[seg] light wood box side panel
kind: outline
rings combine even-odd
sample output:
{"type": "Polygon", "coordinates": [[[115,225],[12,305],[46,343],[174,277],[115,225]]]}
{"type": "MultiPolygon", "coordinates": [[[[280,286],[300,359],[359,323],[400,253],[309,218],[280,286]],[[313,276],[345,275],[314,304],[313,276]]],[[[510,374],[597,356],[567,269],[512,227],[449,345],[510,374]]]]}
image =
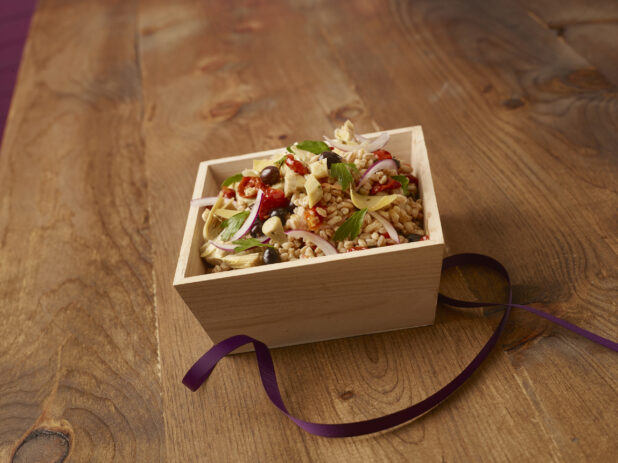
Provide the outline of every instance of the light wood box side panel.
{"type": "Polygon", "coordinates": [[[316,264],[273,269],[244,278],[229,278],[179,285],[177,289],[214,342],[233,334],[248,334],[275,346],[281,346],[432,324],[434,319],[443,248],[442,244],[427,244],[423,247],[403,249],[398,252],[370,255],[367,251],[354,260],[333,260],[316,264]]]}

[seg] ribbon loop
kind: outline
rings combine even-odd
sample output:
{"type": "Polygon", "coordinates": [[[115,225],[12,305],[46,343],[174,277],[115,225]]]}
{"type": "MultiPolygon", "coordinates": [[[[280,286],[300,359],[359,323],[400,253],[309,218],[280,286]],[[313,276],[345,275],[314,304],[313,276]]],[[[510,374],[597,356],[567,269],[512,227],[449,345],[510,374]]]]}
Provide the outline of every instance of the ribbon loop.
{"type": "Polygon", "coordinates": [[[509,275],[505,267],[495,259],[479,254],[458,254],[443,259],[442,271],[452,267],[467,265],[477,265],[495,270],[503,276],[508,284],[508,302],[477,302],[460,300],[439,294],[438,301],[451,306],[464,308],[502,305],[506,307],[503,316],[491,337],[466,368],[447,384],[430,396],[411,406],[393,413],[372,419],[348,423],[332,424],[313,423],[304,421],[291,415],[287,409],[280,392],[270,351],[265,343],[246,335],[238,335],[230,337],[216,344],[199,359],[188,371],[181,382],[195,392],[208,378],[219,361],[234,350],[249,343],[253,343],[263,387],[272,403],[300,427],[311,434],[327,437],[349,437],[378,432],[400,425],[425,413],[441,403],[463,384],[482,364],[496,344],[505,327],[512,308],[519,308],[544,318],[618,353],[618,344],[545,312],[525,305],[512,304],[512,287],[509,275]]]}

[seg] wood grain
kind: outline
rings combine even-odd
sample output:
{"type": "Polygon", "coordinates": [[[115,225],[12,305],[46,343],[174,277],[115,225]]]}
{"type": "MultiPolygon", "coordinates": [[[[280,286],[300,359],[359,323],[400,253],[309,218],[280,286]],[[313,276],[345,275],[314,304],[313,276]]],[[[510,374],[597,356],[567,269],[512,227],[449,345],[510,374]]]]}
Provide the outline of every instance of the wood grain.
{"type": "MultiPolygon", "coordinates": [[[[240,5],[182,3],[169,10],[163,2],[151,1],[141,4],[144,92],[149,117],[144,124],[153,220],[160,225],[154,236],[168,454],[179,461],[208,457],[219,461],[232,454],[237,461],[265,461],[546,460],[601,459],[616,452],[615,435],[616,361],[601,349],[519,314],[504,341],[504,351],[494,355],[486,369],[444,407],[410,425],[378,436],[344,440],[321,440],[293,428],[264,400],[251,356],[242,355],[223,363],[206,388],[192,395],[179,385],[183,371],[209,346],[198,326],[169,288],[174,264],[168,249],[177,249],[181,241],[184,205],[190,196],[195,165],[202,160],[277,146],[276,141],[319,136],[349,116],[364,130],[423,123],[450,252],[481,251],[502,259],[514,274],[519,302],[547,302],[550,310],[614,338],[617,324],[608,302],[616,282],[611,209],[613,203],[615,99],[606,80],[514,3],[499,2],[495,5],[443,2],[390,3],[374,2],[244,2],[240,5]],[[216,441],[184,443],[203,434],[216,436],[216,441]],[[581,378],[565,372],[568,361],[577,364],[581,378]],[[595,394],[583,392],[594,381],[595,394]]],[[[309,421],[336,422],[368,418],[399,409],[429,394],[460,370],[487,338],[498,316],[489,312],[485,318],[440,310],[434,327],[277,350],[275,360],[291,410],[309,421]]],[[[465,285],[473,289],[480,279],[467,274],[465,285]]]]}
{"type": "Polygon", "coordinates": [[[165,461],[165,453],[153,289],[152,264],[144,160],[140,130],[142,111],[139,64],[135,52],[136,22],[134,2],[69,2],[41,1],[36,12],[20,73],[0,158],[0,340],[0,460],[20,462],[47,461],[165,461]]]}

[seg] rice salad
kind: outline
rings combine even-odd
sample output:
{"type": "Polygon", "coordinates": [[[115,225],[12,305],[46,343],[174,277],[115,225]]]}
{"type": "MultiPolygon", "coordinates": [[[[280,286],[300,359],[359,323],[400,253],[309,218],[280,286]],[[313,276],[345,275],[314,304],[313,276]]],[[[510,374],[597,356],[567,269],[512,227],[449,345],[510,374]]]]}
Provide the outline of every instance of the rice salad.
{"type": "Polygon", "coordinates": [[[202,216],[204,221],[203,238],[200,254],[206,263],[209,273],[363,250],[428,239],[423,228],[423,207],[418,195],[418,180],[413,174],[411,165],[400,161],[386,149],[389,137],[386,132],[370,140],[356,134],[353,122],[347,121],[335,131],[333,140],[325,137],[323,141],[307,140],[291,145],[270,159],[253,160],[253,165],[225,180],[218,196],[192,200],[192,206],[205,207],[202,216]]]}

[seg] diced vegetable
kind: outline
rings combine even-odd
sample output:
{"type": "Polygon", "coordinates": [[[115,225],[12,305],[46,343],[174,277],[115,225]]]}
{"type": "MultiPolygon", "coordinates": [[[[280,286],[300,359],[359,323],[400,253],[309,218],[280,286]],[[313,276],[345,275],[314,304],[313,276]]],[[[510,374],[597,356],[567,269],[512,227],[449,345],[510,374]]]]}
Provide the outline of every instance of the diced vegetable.
{"type": "Polygon", "coordinates": [[[328,177],[329,173],[327,160],[328,159],[324,158],[310,164],[309,166],[311,174],[318,179],[328,177]]]}
{"type": "Polygon", "coordinates": [[[251,254],[241,255],[230,254],[223,257],[222,261],[234,269],[247,268],[253,267],[259,265],[261,258],[260,253],[249,253],[251,254]]]}
{"type": "Polygon", "coordinates": [[[223,202],[223,197],[221,193],[217,199],[206,219],[205,224],[203,230],[203,234],[204,240],[208,240],[213,238],[218,235],[218,230],[214,227],[219,225],[218,219],[215,219],[215,215],[212,211],[220,207],[223,202]]]}
{"type": "Polygon", "coordinates": [[[284,178],[284,192],[286,197],[290,196],[295,192],[300,190],[304,187],[305,181],[305,177],[296,173],[290,169],[286,169],[286,172],[284,178]]]}
{"type": "Polygon", "coordinates": [[[362,195],[358,193],[351,189],[350,193],[352,202],[358,209],[362,209],[366,208],[370,211],[376,211],[385,207],[391,203],[396,199],[398,195],[394,194],[390,195],[378,196],[372,196],[362,195]]]}
{"type": "Polygon", "coordinates": [[[305,183],[305,187],[309,201],[309,207],[313,207],[322,199],[323,195],[323,191],[322,187],[320,183],[313,175],[310,174],[305,176],[306,181],[305,183]]]}
{"type": "Polygon", "coordinates": [[[282,244],[287,241],[287,238],[284,231],[283,226],[281,219],[277,216],[273,216],[264,222],[262,226],[262,233],[271,239],[271,241],[282,244]]]}
{"type": "Polygon", "coordinates": [[[229,219],[235,215],[236,215],[240,212],[236,210],[226,209],[218,208],[220,209],[215,210],[214,213],[217,216],[224,219],[229,219]]]}

